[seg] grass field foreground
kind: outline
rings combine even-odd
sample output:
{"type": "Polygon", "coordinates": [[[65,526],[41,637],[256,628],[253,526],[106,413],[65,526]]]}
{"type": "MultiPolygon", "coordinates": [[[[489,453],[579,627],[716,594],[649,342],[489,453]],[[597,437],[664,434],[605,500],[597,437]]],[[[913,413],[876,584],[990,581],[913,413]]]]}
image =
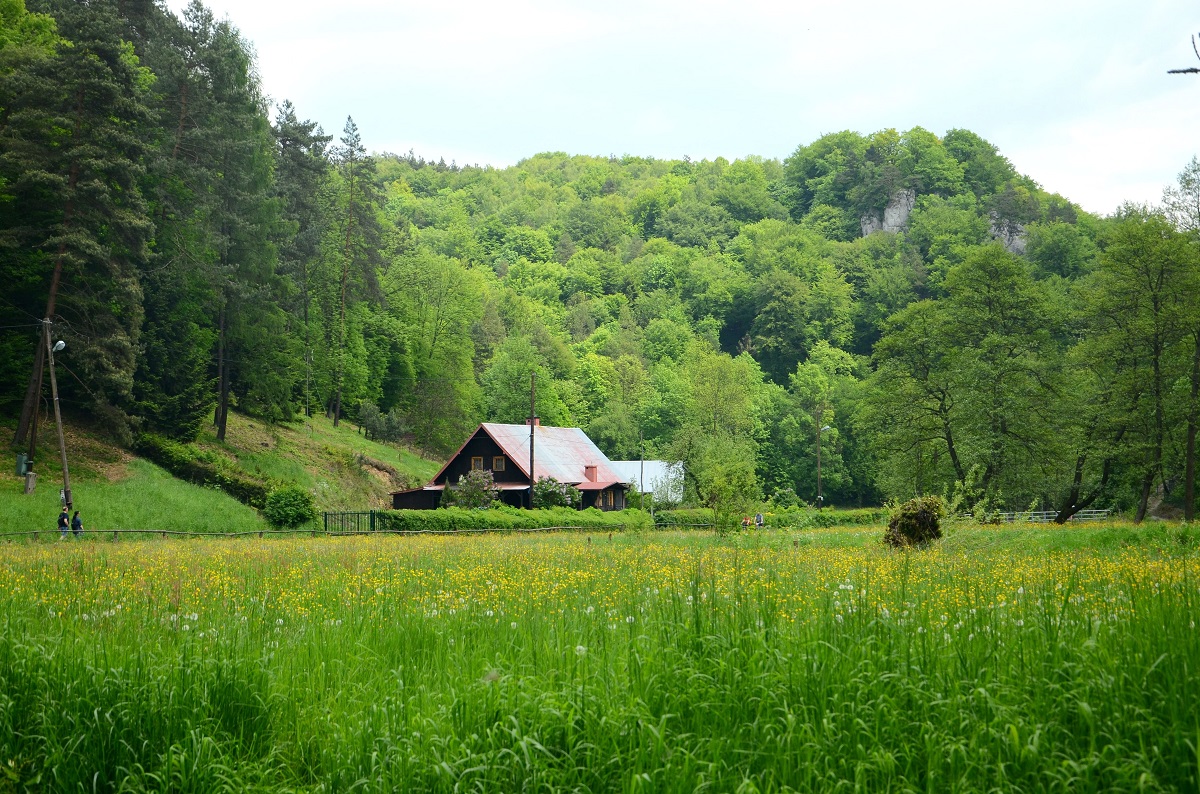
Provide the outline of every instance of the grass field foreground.
{"type": "Polygon", "coordinates": [[[878,531],[837,530],[716,537],[705,534],[586,535],[47,543],[3,546],[0,562],[0,789],[230,791],[676,791],[901,790],[1196,791],[1200,730],[1200,534],[1186,530],[1119,527],[1090,530],[964,529],[928,552],[896,553],[881,548],[878,531]]]}

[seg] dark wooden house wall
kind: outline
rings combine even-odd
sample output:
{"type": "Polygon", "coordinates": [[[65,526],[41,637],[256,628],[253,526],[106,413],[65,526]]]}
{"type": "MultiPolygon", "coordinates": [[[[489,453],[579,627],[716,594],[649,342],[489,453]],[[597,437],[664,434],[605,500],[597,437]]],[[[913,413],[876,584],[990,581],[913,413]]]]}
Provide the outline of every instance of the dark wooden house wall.
{"type": "Polygon", "coordinates": [[[581,507],[585,509],[593,506],[604,511],[625,509],[625,489],[620,486],[615,486],[599,491],[583,491],[581,507]],[[609,508],[606,494],[612,493],[614,503],[609,508]]]}
{"type": "Polygon", "coordinates": [[[515,463],[506,456],[498,444],[481,428],[467,443],[436,480],[434,484],[443,484],[452,485],[471,470],[471,457],[482,457],[485,470],[492,471],[494,482],[528,484],[529,480],[515,463]],[[505,467],[503,471],[493,471],[493,458],[505,456],[505,467]]]}
{"type": "Polygon", "coordinates": [[[415,490],[412,491],[393,493],[393,509],[434,509],[439,507],[442,491],[435,491],[415,490]]]}

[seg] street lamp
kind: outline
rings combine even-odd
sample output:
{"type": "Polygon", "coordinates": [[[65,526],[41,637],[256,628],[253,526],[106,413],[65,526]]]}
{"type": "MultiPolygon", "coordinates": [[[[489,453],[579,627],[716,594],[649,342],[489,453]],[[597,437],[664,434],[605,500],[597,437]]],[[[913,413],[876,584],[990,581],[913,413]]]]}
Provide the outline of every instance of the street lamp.
{"type": "Polygon", "coordinates": [[[823,508],[822,484],[821,463],[821,439],[824,432],[831,430],[831,426],[825,425],[820,427],[817,436],[817,443],[816,447],[817,455],[817,505],[819,510],[823,508]]]}
{"type": "Polygon", "coordinates": [[[61,340],[51,346],[50,319],[43,320],[46,324],[46,343],[49,356],[49,363],[53,402],[63,473],[63,480],[64,484],[63,497],[66,509],[70,510],[73,506],[62,421],[56,379],[54,363],[54,353],[63,351],[67,345],[61,340]]]}

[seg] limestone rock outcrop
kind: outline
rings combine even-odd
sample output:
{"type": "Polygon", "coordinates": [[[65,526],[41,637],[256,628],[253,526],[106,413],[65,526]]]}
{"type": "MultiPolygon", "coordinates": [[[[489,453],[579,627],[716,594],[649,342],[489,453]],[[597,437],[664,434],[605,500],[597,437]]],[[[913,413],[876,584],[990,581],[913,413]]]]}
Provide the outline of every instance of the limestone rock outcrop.
{"type": "Polygon", "coordinates": [[[863,215],[860,219],[860,228],[864,238],[877,231],[883,231],[891,233],[897,233],[902,231],[906,228],[908,219],[915,205],[916,193],[914,189],[902,189],[893,194],[887,205],[881,213],[875,212],[863,215]]]}
{"type": "Polygon", "coordinates": [[[1002,222],[994,213],[991,217],[989,233],[992,238],[1001,242],[1008,252],[1022,257],[1026,252],[1027,238],[1025,226],[1018,223],[1002,222]]]}

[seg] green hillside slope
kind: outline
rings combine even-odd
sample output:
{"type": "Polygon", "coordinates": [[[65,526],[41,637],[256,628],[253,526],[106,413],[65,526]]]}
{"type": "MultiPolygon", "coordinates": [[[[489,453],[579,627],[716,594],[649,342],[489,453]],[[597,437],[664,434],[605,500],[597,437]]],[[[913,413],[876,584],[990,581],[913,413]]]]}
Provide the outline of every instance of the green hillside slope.
{"type": "MultiPolygon", "coordinates": [[[[222,444],[206,432],[190,449],[217,459],[223,471],[272,487],[281,483],[298,485],[312,493],[319,510],[361,510],[388,506],[390,490],[427,481],[440,465],[397,447],[366,440],[347,422],[336,428],[324,416],[287,425],[272,425],[231,413],[227,438],[222,444]]],[[[234,532],[267,528],[257,511],[216,488],[196,485],[175,477],[157,465],[136,456],[83,427],[68,422],[66,436],[74,499],[88,529],[141,529],[234,532]]],[[[42,427],[38,469],[40,478],[35,494],[23,495],[23,482],[7,464],[0,479],[0,531],[54,530],[62,485],[53,424],[42,427]]]]}

